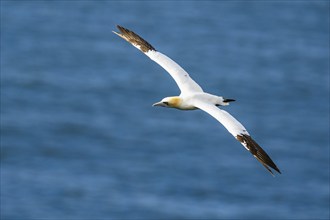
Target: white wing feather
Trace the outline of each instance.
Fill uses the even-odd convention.
[[[193,80],[185,70],[174,61],[165,55],[157,51],[156,51],[151,50],[146,53],[145,54],[151,59],[157,63],[165,69],[172,77],[173,78],[180,89],[182,93],[199,92],[203,92],[202,88]]]
[[[202,100],[195,100],[194,102],[195,106],[211,115],[217,120],[240,142],[259,162],[274,176],[274,175],[270,168],[272,168],[279,173],[281,173],[276,165],[269,156],[251,137],[243,125],[227,112],[217,107],[210,103],[208,103]]]
[[[195,93],[204,93],[201,87],[192,79],[190,77],[188,73],[174,61],[165,55],[155,50],[155,48],[142,38],[133,32],[120,26],[117,26],[121,33],[113,32],[127,41],[165,69],[170,74],[177,84],[181,91],[181,94],[190,96]],[[250,136],[243,125],[227,112],[216,107],[214,103],[198,98],[192,100],[194,106],[206,112],[212,116],[222,124],[247,150],[251,152],[256,159],[273,175],[270,167],[280,173],[281,173],[275,164],[267,154]]]
[[[244,134],[249,135],[244,126],[231,115],[226,111],[220,109],[211,103],[207,103],[202,101],[203,100],[194,100],[194,105],[198,108],[206,112],[212,116],[222,124],[236,139],[236,135],[240,135]]]
[[[192,79],[187,72],[174,61],[165,55],[159,52],[151,45],[137,34],[127,29],[120,26],[117,26],[121,33],[113,32],[130,43],[146,55],[152,60],[164,68],[172,77],[175,81],[182,93],[186,93],[203,92],[202,88]]]

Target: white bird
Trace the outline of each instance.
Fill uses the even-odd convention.
[[[221,123],[247,150],[273,175],[271,168],[275,170],[279,173],[281,173],[275,164],[265,151],[253,140],[243,125],[227,112],[217,107],[229,105],[229,102],[236,100],[228,99],[207,93],[192,79],[186,71],[170,58],[158,51],[145,40],[133,32],[121,26],[117,25],[120,33],[113,31],[116,34],[127,41],[165,69],[173,78],[181,91],[180,96],[167,97],[152,105],[179,109],[182,110],[189,110],[200,109],[208,113]]]

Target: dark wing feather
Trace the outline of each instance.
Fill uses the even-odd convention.
[[[265,151],[251,138],[251,136],[245,134],[241,134],[236,136],[236,139],[242,143],[251,153],[273,176],[273,173],[270,168],[274,169],[275,170],[279,173],[281,173],[277,166],[275,164]]]
[[[143,53],[145,53],[151,50],[153,51],[157,51],[156,50],[154,47],[141,37],[133,32],[121,26],[117,25],[117,27],[121,33],[113,32],[122,38],[129,42],[140,49]]]

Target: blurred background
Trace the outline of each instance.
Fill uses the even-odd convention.
[[[1,219],[256,219],[329,219],[329,1],[311,1],[181,1],[5,1],[1,1]],[[166,96],[179,95],[179,90],[170,76],[159,66],[129,44],[112,33],[118,24],[131,29],[149,41],[154,47],[179,63],[208,92],[236,99],[226,110],[243,123],[254,138],[270,155],[283,173],[274,178],[214,119],[202,111],[179,111],[174,109],[154,108],[150,106]]]

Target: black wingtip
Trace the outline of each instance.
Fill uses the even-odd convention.
[[[148,52],[149,50],[156,51],[156,49],[150,44],[145,40],[137,34],[130,30],[119,25],[116,25],[118,29],[121,33],[117,34],[119,33],[113,32],[118,35],[135,46],[138,46],[138,49],[142,51],[144,53]]]
[[[123,27],[124,26],[116,25],[117,29],[121,31],[121,32],[125,31],[129,31],[129,30]]]
[[[250,136],[245,134],[241,134],[236,136],[236,139],[242,143],[250,152],[272,175],[274,175],[270,168],[271,168],[281,174],[281,172],[279,169],[266,152],[253,140]]]
[[[273,169],[275,170],[280,174],[282,174],[280,170],[276,167]]]

